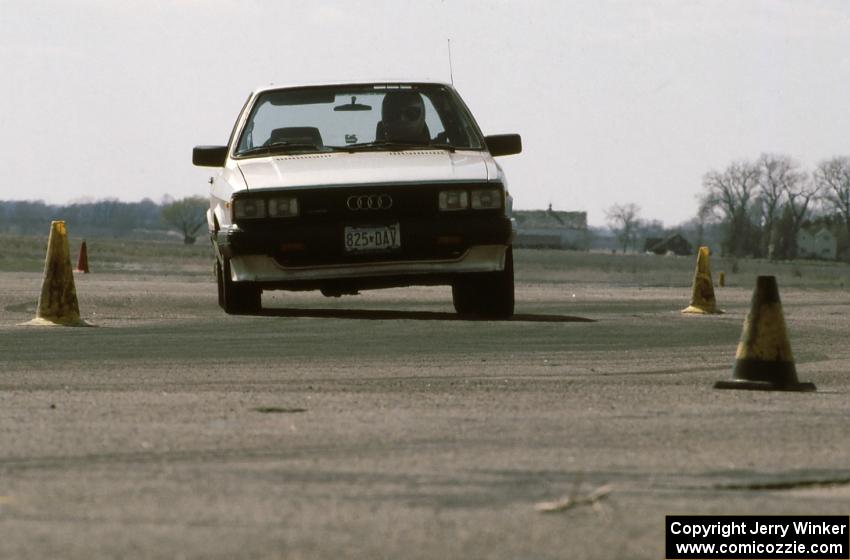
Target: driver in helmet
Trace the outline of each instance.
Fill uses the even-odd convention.
[[[388,92],[383,99],[382,108],[382,121],[379,125],[378,139],[382,139],[391,142],[430,143],[430,133],[425,121],[425,107],[421,96],[415,91]]]

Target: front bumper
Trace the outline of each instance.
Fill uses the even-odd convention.
[[[251,282],[268,289],[349,291],[393,286],[450,284],[460,274],[493,272],[504,269],[506,252],[516,235],[515,222],[499,212],[439,215],[438,216],[386,215],[378,217],[294,221],[272,220],[225,228],[213,234],[212,241],[220,256],[230,260],[231,279],[236,282]],[[346,226],[378,226],[399,223],[401,249],[369,253],[350,253],[345,251],[343,240]]]
[[[273,257],[266,255],[242,255],[232,257],[230,261],[232,280],[238,282],[255,282],[263,284],[311,283],[319,281],[379,278],[387,279],[392,285],[441,283],[440,279],[447,279],[457,274],[488,272],[504,270],[507,245],[482,245],[469,248],[455,258],[425,260],[391,260],[311,266],[283,266]]]

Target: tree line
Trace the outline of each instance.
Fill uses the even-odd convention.
[[[123,202],[116,199],[107,199],[91,202],[57,205],[47,204],[42,201],[0,201],[0,233],[27,235],[42,235],[49,231],[49,223],[54,220],[64,220],[69,226],[69,230],[76,236],[108,236],[112,237],[169,236],[169,231],[181,234],[184,243],[190,244],[194,242],[206,223],[205,213],[209,203],[205,198],[196,196],[175,200],[166,196],[160,204],[148,199],[137,202]]]
[[[710,170],[703,176],[697,217],[679,228],[693,230],[700,244],[704,233],[719,230],[721,254],[729,256],[742,257],[763,257],[775,259],[793,259],[798,257],[798,236],[804,227],[825,227],[836,237],[839,256],[850,257],[850,157],[838,156],[821,162],[812,170],[806,170],[789,155],[763,154],[756,159],[735,161],[722,170]],[[640,219],[640,207],[633,203],[612,205],[606,212],[607,221],[625,252],[630,247],[637,249],[637,236],[658,228],[655,222]]]
[[[726,255],[793,259],[798,256],[797,238],[804,226],[817,225],[827,227],[838,239],[840,252],[846,253],[850,234],[850,157],[840,156],[820,162],[813,170],[807,170],[788,155],[762,154],[757,160],[732,162],[722,171],[712,170],[706,173],[703,178],[698,218],[700,222],[717,222],[723,226],[722,251]]]

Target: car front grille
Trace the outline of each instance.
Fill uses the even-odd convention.
[[[382,216],[394,216],[398,217],[435,215],[438,211],[437,193],[446,186],[434,185],[379,185],[375,186],[341,187],[328,187],[301,191],[296,194],[299,199],[302,217],[307,220],[313,218],[338,220],[343,219],[367,220]]]
[[[470,245],[481,244],[506,243],[510,235],[510,224],[502,209],[484,210],[439,211],[439,191],[449,189],[494,188],[492,183],[434,183],[420,184],[315,187],[307,189],[266,190],[250,192],[248,196],[274,197],[283,194],[298,197],[299,217],[290,218],[239,220],[240,240],[234,242],[242,253],[261,252],[272,256],[281,264],[287,266],[310,266],[348,263],[459,258]],[[357,254],[347,253],[342,244],[347,227],[379,228],[398,224],[401,242],[401,248]],[[291,250],[293,245],[304,249]],[[446,239],[458,240],[447,244]]]
[[[297,197],[300,213],[298,220],[304,223],[314,223],[344,220],[367,221],[382,217],[425,217],[446,214],[438,210],[438,195],[441,190],[458,189],[494,188],[494,183],[478,183],[440,183],[344,186],[329,186],[305,188],[290,188],[283,190],[264,190],[237,194],[238,197],[272,197],[280,195]],[[256,220],[245,220],[240,226],[249,227]]]

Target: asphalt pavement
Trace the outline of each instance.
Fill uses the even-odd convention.
[[[799,378],[817,384],[817,393],[717,391],[712,383],[729,377],[751,293],[745,286],[717,290],[722,316],[682,316],[689,294],[679,289],[598,285],[519,284],[516,317],[510,321],[462,321],[452,313],[448,288],[415,288],[369,292],[353,298],[329,299],[311,293],[263,295],[267,310],[257,317],[227,316],[216,307],[214,286],[206,276],[91,275],[76,282],[83,316],[97,328],[18,327],[33,316],[40,274],[1,273],[0,300],[0,558],[488,558],[662,558],[665,514],[849,514],[850,502],[850,423],[848,417],[850,294],[845,290],[786,290],[782,299]],[[544,514],[539,504],[560,500],[564,508]]]

